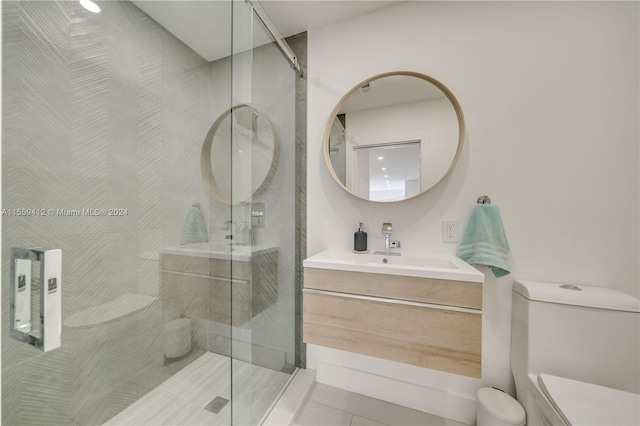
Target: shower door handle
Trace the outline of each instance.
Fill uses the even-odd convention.
[[[46,352],[61,346],[62,316],[61,305],[62,279],[61,275],[62,263],[62,255],[59,249],[50,250],[38,248],[30,249],[13,249],[13,270],[11,311],[12,321],[12,335],[20,340],[42,349]],[[31,266],[33,261],[40,262],[40,307],[39,324],[31,324],[31,298],[33,294],[31,290]]]

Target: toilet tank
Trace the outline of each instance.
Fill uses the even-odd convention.
[[[519,400],[526,386],[527,374],[538,375],[542,373],[550,374],[640,394],[640,302],[634,297],[608,288],[529,281],[515,281],[513,291],[511,347],[511,365]]]

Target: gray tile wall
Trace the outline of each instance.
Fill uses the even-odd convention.
[[[3,208],[127,208],[127,217],[3,217],[3,306],[9,306],[9,247],[43,246],[63,249],[63,318],[113,300],[128,293],[160,297],[158,250],[164,245],[179,244],[184,215],[193,199],[196,186],[200,186],[193,149],[204,135],[211,117],[208,107],[208,63],[129,2],[101,2],[102,13],[94,15],[85,11],[76,1],[4,1],[3,5]],[[2,340],[3,424],[101,424],[164,380],[163,363],[162,304],[158,301],[145,310],[97,327],[76,330],[63,325],[63,346],[46,354],[9,337],[8,315],[3,317]]]

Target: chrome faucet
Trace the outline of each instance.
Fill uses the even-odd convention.
[[[399,247],[399,241],[390,241],[390,237],[392,233],[392,223],[383,223],[382,228],[382,234],[385,238],[385,248],[384,252],[380,251],[375,251],[374,254],[377,255],[400,256],[400,253],[390,252],[390,247]]]
[[[228,220],[230,221],[226,221],[221,229],[224,230],[229,231],[229,234],[224,237],[227,240],[229,240],[229,244],[234,245],[250,245],[255,244],[255,240],[252,227],[247,224],[247,222],[242,222],[246,225],[241,228],[236,225],[232,220]]]
[[[390,223],[383,223],[382,228],[382,235],[384,236],[385,240],[385,250],[384,254],[389,254],[390,252],[390,237],[392,233],[392,224]]]
[[[230,241],[230,243],[233,243],[234,224],[232,220],[227,220],[229,221],[224,222],[223,226],[219,229],[229,231],[229,235],[225,235],[225,239]]]

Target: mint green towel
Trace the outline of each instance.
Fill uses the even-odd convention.
[[[193,206],[188,212],[185,220],[182,237],[182,245],[206,242],[208,241],[208,234],[204,220],[199,207]]]
[[[496,277],[501,277],[510,273],[509,258],[508,254],[510,249],[503,226],[498,206],[490,204],[479,204],[475,206],[468,224],[464,232],[458,248],[458,257],[471,264],[477,264],[489,266]]]

